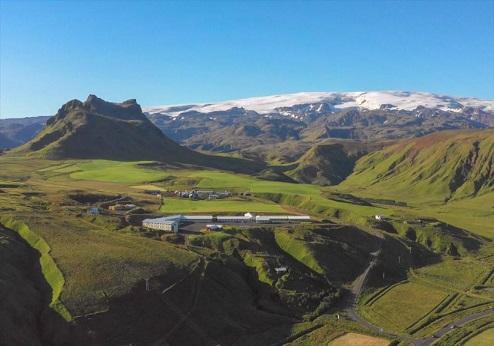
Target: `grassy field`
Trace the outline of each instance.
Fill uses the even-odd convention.
[[[412,217],[437,217],[438,219],[494,239],[494,214],[490,209],[494,208],[494,200],[491,193],[472,199],[454,201],[446,206],[439,203],[431,204],[424,208],[422,203],[415,204],[406,197],[412,208],[393,206],[364,206],[333,200],[324,196],[324,191],[339,191],[372,197],[382,197],[382,192],[375,194],[370,191],[352,187],[353,185],[331,188],[322,188],[316,185],[287,183],[263,180],[246,175],[203,169],[158,169],[139,165],[147,162],[120,162],[101,160],[91,160],[87,161],[69,161],[42,169],[40,174],[67,175],[74,180],[79,180],[137,185],[136,189],[143,188],[170,189],[195,187],[205,189],[230,190],[236,192],[249,192],[264,198],[273,199],[280,204],[301,209],[316,214],[339,217],[350,222],[365,224],[366,219],[376,214],[386,215],[403,214]],[[232,205],[215,202],[215,204],[189,205],[184,201],[174,201],[163,211],[173,213],[189,207],[194,212],[237,212],[247,210],[262,212],[278,212],[283,210],[265,201],[243,205],[244,201],[234,201]],[[393,194],[388,198],[397,198]],[[404,199],[402,194],[398,200]]]
[[[331,342],[330,342],[328,346],[385,346],[389,345],[389,340],[382,338],[365,335],[354,333],[347,333],[342,336],[337,338]]]
[[[137,162],[121,162],[101,160],[92,160],[90,161],[74,163],[73,171],[69,172],[71,178],[78,180],[88,180],[103,181],[132,184],[144,182],[155,181],[166,177],[166,172],[142,167],[139,167]],[[61,170],[67,170],[67,167],[62,167]]]
[[[415,322],[433,310],[448,294],[443,290],[412,282],[408,282],[396,286],[389,291],[370,305],[361,307],[362,314],[372,322],[386,329],[400,332],[404,331]]]
[[[377,197],[353,187],[329,187],[268,181],[245,175],[219,171],[185,168],[152,168],[144,162],[120,162],[100,160],[80,161],[65,161],[27,160],[19,158],[0,158],[0,191],[0,215],[13,216],[27,225],[29,229],[49,245],[51,256],[63,275],[55,291],[73,316],[108,309],[108,297],[121,296],[142,285],[145,278],[163,275],[173,281],[182,277],[199,256],[185,246],[151,239],[130,231],[119,231],[118,218],[101,217],[97,220],[81,216],[87,206],[78,205],[66,196],[76,191],[129,196],[152,212],[158,212],[159,200],[143,193],[147,189],[173,190],[177,188],[194,188],[248,192],[253,196],[207,201],[167,198],[160,211],[164,213],[240,213],[249,211],[268,214],[296,212],[307,213],[319,219],[329,218],[336,222],[356,224],[368,231],[373,225],[368,221],[377,214],[399,218],[421,218],[430,216],[494,239],[492,201],[489,195],[442,204],[422,204],[410,199],[408,206],[375,202],[365,205],[331,198],[338,192],[350,193],[359,198]],[[240,242],[250,250],[241,250],[241,263],[257,273],[257,280],[274,288],[276,282],[284,288],[300,290],[297,274],[304,279],[305,287],[321,283],[307,283],[314,277],[327,277],[332,281],[350,283],[368,264],[368,253],[377,247],[373,240],[348,227],[343,229],[321,230],[278,230],[268,237],[245,230],[233,236],[227,232],[193,236],[189,239],[192,245],[209,247],[210,251],[222,251]],[[488,289],[492,279],[486,278],[485,288],[474,289],[492,266],[492,249],[485,246],[477,253],[467,253],[458,260],[445,256],[440,263],[415,269],[409,282],[395,287],[368,306],[362,306],[362,313],[374,323],[387,329],[402,332],[429,313],[449,295],[461,292],[461,296],[451,304],[451,309],[471,306],[491,298]],[[269,257],[282,258],[293,266],[286,282],[274,275]],[[314,341],[322,334],[334,338],[342,335],[344,330],[321,328],[309,334]]]
[[[179,198],[166,198],[160,210],[166,213],[217,213],[221,212],[236,213],[254,212],[273,213],[282,213],[287,211],[279,205],[269,201],[263,201],[250,199],[230,198],[222,200],[194,200]]]
[[[472,258],[465,258],[460,260],[446,259],[442,262],[415,270],[418,277],[444,287],[451,289],[463,290],[470,287],[478,282],[491,268],[489,263],[476,260]]]
[[[236,192],[249,192],[255,194],[279,194],[306,197],[306,205],[326,209],[342,209],[359,216],[369,216],[376,212],[383,211],[382,208],[358,207],[347,203],[343,203],[325,198],[321,193],[321,188],[315,185],[278,182],[259,179],[246,175],[211,170],[171,169],[153,169],[140,166],[138,162],[117,162],[101,160],[92,160],[88,161],[74,161],[74,171],[68,173],[73,180],[80,180],[132,184],[137,185],[157,181],[153,186],[163,189],[176,187],[175,183],[177,179],[182,183],[189,181],[194,184],[180,187],[208,189],[229,190]],[[55,173],[57,169],[68,170],[66,163],[53,170]],[[167,185],[167,178],[172,184]],[[148,188],[152,185],[143,184]]]
[[[62,221],[49,216],[33,218],[19,214],[16,218],[23,219],[33,232],[50,244],[51,254],[64,276],[65,281],[59,289],[61,292],[60,299],[74,315],[107,309],[105,295],[111,296],[125,293],[145,278],[167,273],[173,276],[174,271],[180,272],[197,258],[194,254],[164,242],[158,242],[145,238],[112,232],[83,222],[66,215]]]
[[[491,328],[484,331],[470,339],[465,343],[465,346],[490,346],[494,344],[494,328]]]

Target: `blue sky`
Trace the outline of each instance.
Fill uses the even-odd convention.
[[[143,105],[217,101],[235,98],[304,91],[337,91],[392,90],[428,91],[453,95],[494,99],[494,1],[364,1],[360,2],[340,1],[204,1],[200,2],[130,1],[18,1],[0,0],[0,117],[9,117],[53,114],[67,100],[75,98],[84,99],[90,92],[113,102],[133,98]]]

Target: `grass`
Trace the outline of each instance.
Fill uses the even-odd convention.
[[[258,276],[258,280],[272,286],[274,282],[270,276],[264,263],[265,259],[250,252],[245,252],[243,255],[243,260],[245,264],[249,267],[254,268],[256,271]]]
[[[494,316],[486,316],[469,322],[459,328],[454,329],[442,337],[433,344],[436,346],[453,346],[462,345],[475,346],[492,345],[494,340]]]
[[[245,175],[219,171],[196,169],[157,169],[139,166],[139,162],[121,162],[100,160],[59,162],[55,161],[0,158],[0,181],[12,183],[15,187],[4,189],[6,193],[0,193],[0,215],[14,215],[25,223],[33,233],[44,239],[50,248],[50,254],[63,274],[65,282],[59,290],[61,299],[73,315],[106,310],[108,302],[106,296],[121,296],[143,282],[144,278],[153,276],[180,277],[185,269],[197,259],[196,255],[179,246],[117,231],[113,224],[95,223],[88,218],[78,218],[75,214],[64,211],[65,196],[69,191],[80,190],[100,193],[129,195],[137,199],[145,198],[140,189],[174,189],[178,186],[250,192],[253,197],[206,201],[193,201],[186,199],[166,198],[162,213],[190,212],[195,213],[239,213],[247,211],[266,213],[284,213],[295,210],[323,218],[328,217],[367,227],[369,218],[376,214],[415,217],[434,216],[441,220],[494,238],[492,198],[487,194],[472,199],[456,200],[446,204],[418,203],[414,196],[389,195],[393,198],[406,200],[410,207],[387,205],[364,206],[331,199],[331,192],[347,191],[364,198],[370,194],[357,188],[340,187],[324,188],[319,186],[268,181]],[[491,263],[474,260],[469,253],[460,260],[444,259],[442,263],[414,270],[418,279],[392,289],[363,310],[376,324],[402,331],[424,317],[453,290],[469,290],[486,271]],[[274,232],[273,247],[294,262],[300,263],[305,273],[345,277],[337,268],[358,273],[367,261],[368,249],[358,250],[355,245],[368,244],[368,240],[361,238],[341,238],[327,239],[319,234],[289,233],[286,229]],[[249,245],[260,249],[241,253],[244,263],[257,271],[259,281],[273,284],[257,250],[266,250],[268,243],[251,241]],[[221,250],[224,245],[240,240],[225,231],[192,237],[192,241]],[[23,192],[41,191],[47,196],[25,197]],[[463,304],[476,304],[475,296],[470,299]],[[156,199],[146,196],[157,207]],[[491,249],[483,255],[493,254]],[[352,234],[348,230],[340,234]]]
[[[276,242],[280,248],[292,257],[309,268],[315,272],[320,274],[324,274],[325,270],[321,266],[317,260],[314,253],[304,240],[297,237],[285,231],[281,230],[275,233],[275,238]]]
[[[155,181],[163,178],[167,176],[166,172],[137,166],[140,163],[147,163],[145,162],[122,162],[102,160],[90,160],[90,161],[75,162],[74,172],[70,173],[70,177],[77,180],[90,180],[112,182],[132,184],[137,183]],[[61,169],[65,170],[66,166]]]
[[[494,344],[494,328],[491,328],[484,331],[470,339],[465,343],[465,346],[490,346]]]
[[[349,333],[355,336],[361,335],[362,339],[371,340],[376,336],[373,332],[364,328],[355,322],[343,318],[337,319],[335,315],[323,315],[311,322],[314,330],[306,329],[310,332],[302,332],[300,336],[285,345],[294,346],[330,345],[337,339]]]
[[[491,269],[488,263],[481,262],[472,258],[466,258],[459,260],[454,260],[450,258],[447,258],[442,262],[417,269],[414,271],[419,277],[424,279],[452,289],[463,290],[470,287],[475,284]]]
[[[263,201],[248,199],[231,198],[222,200],[195,200],[176,198],[166,198],[161,210],[166,213],[193,213],[206,212],[210,213],[229,212],[241,213],[250,212],[277,213],[287,212],[279,205],[269,201]]]
[[[187,239],[190,245],[205,247],[211,248],[215,250],[223,250],[223,243],[227,240],[233,238],[231,234],[219,231],[217,232],[211,232],[203,234],[197,235],[190,235]]]
[[[64,276],[50,254],[51,249],[44,239],[32,231],[26,224],[16,221],[12,218],[5,217],[1,217],[0,222],[5,226],[17,232],[29,245],[40,253],[40,264],[42,273],[46,281],[50,286],[52,290],[52,294],[50,307],[62,316],[67,321],[73,320],[70,313],[59,299],[65,282]]]
[[[62,299],[70,309],[79,314],[106,309],[107,302],[104,295],[111,296],[125,294],[138,283],[147,278],[167,273],[171,277],[194,261],[197,257],[191,253],[164,242],[158,242],[146,238],[113,232],[84,224],[80,224],[80,221],[67,219],[62,224],[56,223],[47,224],[37,222],[31,228],[41,234],[51,243],[52,253],[66,277],[66,285],[62,294]]]
[[[328,344],[328,346],[385,346],[389,345],[389,340],[383,338],[354,333],[348,333],[337,338]]]
[[[440,289],[432,288],[422,284],[412,282],[408,282],[396,286],[370,305],[361,307],[362,314],[375,324],[389,330],[403,332],[410,326],[433,310],[447,295],[445,291]]]
[[[452,198],[458,199],[493,191],[489,183],[489,165],[483,163],[489,161],[494,149],[494,138],[492,129],[482,131],[444,132],[400,142],[384,149],[365,156],[357,162],[354,173],[342,185],[360,189],[364,189],[369,193],[388,196],[398,200],[414,200],[418,202],[442,202],[447,198]],[[450,183],[454,180],[455,171],[468,168],[468,177],[457,187]],[[477,159],[471,167],[461,166],[467,162],[470,155],[474,155],[474,145],[478,145]],[[479,191],[474,192],[474,185],[483,180],[487,181],[485,185],[479,187]]]
[[[246,175],[219,171],[200,169],[172,169],[160,170],[138,166],[139,162],[120,162],[101,160],[91,160],[87,161],[73,161],[78,170],[68,174],[71,179],[129,184],[149,187],[149,182],[160,181],[159,183],[152,184],[162,189],[175,189],[177,180],[182,188],[193,188],[227,190],[238,192],[249,192],[265,200],[246,204],[242,201],[236,201],[230,206],[227,201],[216,201],[214,205],[205,201],[198,204],[182,205],[174,203],[190,203],[183,201],[174,201],[166,212],[175,212],[196,206],[196,211],[211,212],[235,212],[248,210],[262,212],[280,212],[284,210],[275,204],[285,205],[323,216],[338,214],[353,221],[363,220],[375,214],[386,214],[386,209],[380,208],[358,206],[329,199],[323,196],[320,187],[315,185],[290,183],[262,180]],[[280,201],[272,200],[273,196],[281,194],[284,198]],[[63,166],[59,169],[65,170],[68,166]],[[181,185],[188,182],[194,185]],[[265,199],[272,199],[271,203]],[[170,182],[167,186],[168,178]]]

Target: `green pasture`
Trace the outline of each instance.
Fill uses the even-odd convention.
[[[491,328],[484,331],[470,339],[465,343],[465,346],[489,346],[494,345],[494,328]]]
[[[77,180],[90,180],[123,183],[129,183],[129,184],[153,181],[161,179],[167,175],[166,172],[162,171],[138,166],[139,162],[124,162],[101,160],[92,160],[74,163],[76,167],[74,172],[70,173],[70,177]]]
[[[388,330],[403,332],[417,321],[429,313],[447,296],[447,292],[441,289],[433,288],[429,286],[413,282],[408,282],[396,286],[381,297],[373,302],[369,305],[364,305],[360,307],[362,315],[366,317],[372,322]]]
[[[277,213],[286,212],[280,205],[268,201],[236,199],[212,200],[193,200],[182,198],[165,198],[165,199],[160,211],[167,213],[194,213],[205,212],[209,213],[226,212],[244,213],[248,212]]]
[[[442,262],[417,269],[415,271],[419,279],[422,279],[434,285],[451,289],[462,290],[471,287],[477,283],[492,269],[489,263],[482,262],[469,257],[460,260],[456,260],[449,258],[444,259]]]
[[[164,207],[163,211],[172,213],[185,211],[196,212],[237,212],[247,210],[257,212],[280,212],[284,210],[276,204],[289,206],[313,214],[324,216],[339,214],[343,218],[347,218],[356,222],[365,223],[365,219],[377,213],[383,214],[390,213],[385,208],[360,206],[328,199],[322,195],[320,186],[307,184],[300,184],[262,180],[251,176],[226,172],[201,169],[157,169],[139,166],[139,162],[122,162],[99,160],[73,162],[77,169],[68,175],[74,180],[80,180],[108,182],[139,185],[149,187],[151,183],[159,189],[167,189],[174,190],[176,181],[184,182],[190,181],[195,183],[190,186],[182,186],[186,188],[196,187],[202,189],[229,190],[236,192],[249,192],[261,198],[249,201],[237,200],[191,202],[187,201],[171,200],[169,204]],[[56,169],[69,170],[68,166],[63,165]],[[285,198],[281,201],[277,199],[280,195]],[[171,182],[168,186],[167,180]]]
[[[74,180],[94,181],[141,185],[147,188],[165,189],[175,190],[178,182],[182,188],[191,188],[195,187],[203,189],[228,190],[236,192],[249,192],[264,199],[270,199],[279,204],[299,209],[320,216],[335,216],[349,222],[365,225],[368,218],[376,214],[388,216],[404,214],[413,217],[435,217],[441,220],[469,230],[481,235],[494,238],[494,198],[492,192],[472,199],[456,200],[445,205],[436,201],[431,204],[425,204],[414,199],[413,195],[380,190],[375,192],[371,189],[363,189],[355,185],[359,177],[341,186],[326,188],[315,185],[280,182],[264,180],[246,175],[220,171],[203,169],[162,169],[138,166],[147,162],[124,162],[101,160],[90,160],[88,161],[69,161],[42,169],[40,173],[67,174]],[[259,212],[280,212],[283,208],[278,208],[272,203],[257,201],[233,201],[225,203],[218,201],[213,203],[203,202],[171,201],[162,211],[171,213],[186,210],[193,212],[237,212],[247,210]],[[408,202],[411,207],[387,206],[378,205],[372,206],[365,206],[333,200],[324,196],[324,191],[339,191],[365,197],[394,199]]]

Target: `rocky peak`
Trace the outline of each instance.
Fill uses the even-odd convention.
[[[108,102],[94,95],[89,95],[84,103],[84,107],[90,112],[113,117],[118,118],[124,120],[142,120],[143,117],[142,110],[140,106],[135,99],[130,99],[125,101],[121,103],[116,103]]]

